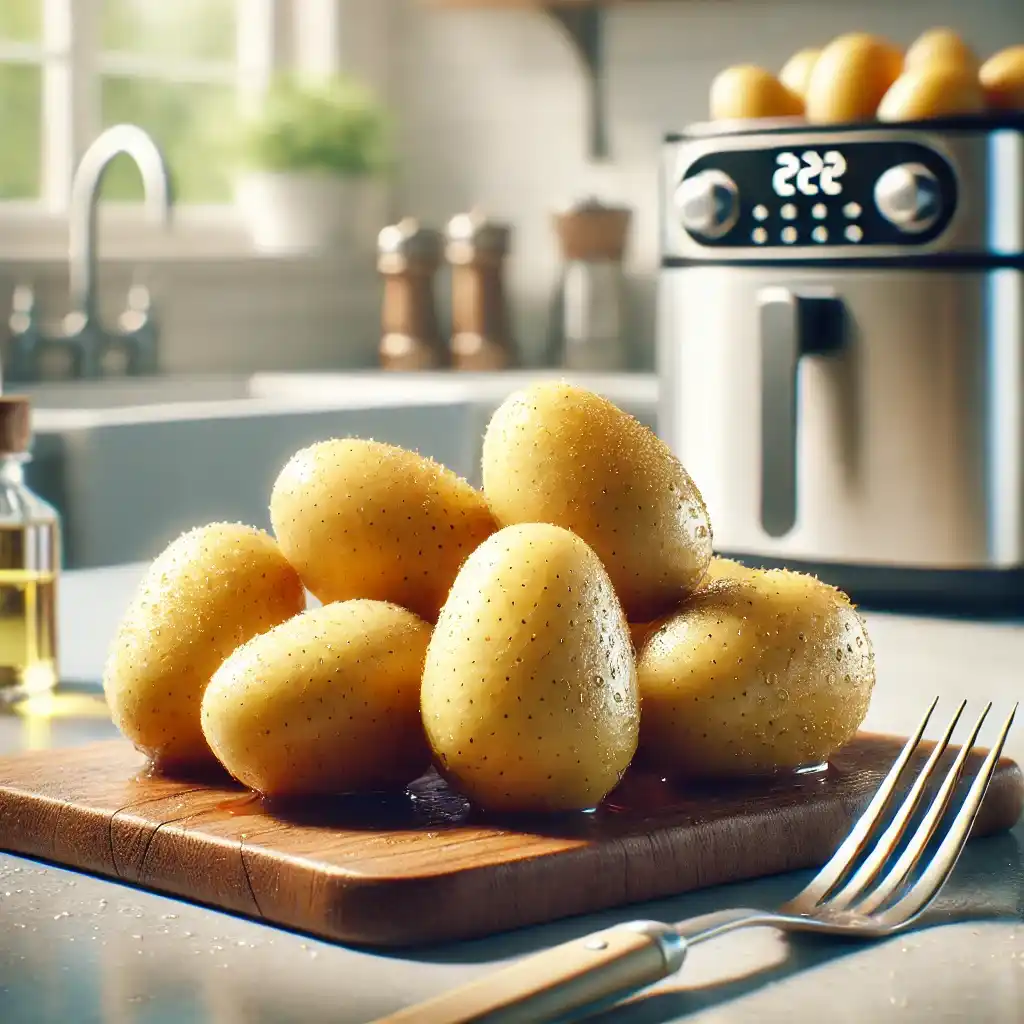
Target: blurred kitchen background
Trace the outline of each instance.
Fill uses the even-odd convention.
[[[64,513],[67,565],[105,565],[148,558],[178,530],[210,518],[238,518],[266,525],[266,496],[277,469],[296,447],[320,437],[351,432],[414,447],[475,480],[481,430],[492,409],[517,385],[542,373],[576,376],[656,427],[655,323],[659,249],[659,154],[664,133],[707,117],[708,85],[724,66],[750,61],[776,71],[794,51],[854,30],[878,33],[904,46],[930,25],[954,25],[982,56],[1024,39],[1022,0],[825,0],[639,0],[545,3],[479,0],[0,0],[0,332],[6,388],[33,395],[37,436],[33,481]],[[372,171],[314,196],[267,174],[298,155],[310,164]],[[100,134],[126,122],[144,129],[168,161],[175,199],[169,221],[162,223],[162,170],[143,137]],[[338,151],[321,152],[323,127],[339,117]],[[287,77],[325,80],[322,91],[305,92]],[[88,231],[96,182],[101,200],[95,235]],[[575,335],[602,337],[585,351],[573,347]]]

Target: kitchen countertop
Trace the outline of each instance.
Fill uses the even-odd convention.
[[[787,875],[532,928],[480,941],[393,955],[346,948],[59,868],[0,853],[0,1018],[5,1024],[186,1022],[229,1024],[293,1021],[339,1024],[364,1022],[492,970],[494,965],[612,923],[642,917],[671,920],[732,905],[772,906],[796,892],[806,875]],[[1018,1022],[1024,1018],[1024,822],[1011,833],[970,844],[942,901],[962,918],[869,946],[787,940],[768,928],[736,933],[694,949],[681,972],[633,1003],[593,1019],[631,1024],[684,1020],[705,1024],[930,1021]],[[919,619],[873,614],[867,617],[878,655],[879,680],[866,728],[904,732],[912,727],[933,695],[944,697],[943,711],[965,696],[976,706],[991,698],[999,711],[1022,695],[1024,625]],[[67,574],[61,598],[62,651],[66,677],[84,683],[97,680],[107,641],[142,569],[140,565]],[[75,686],[31,715],[0,717],[0,751],[75,745],[114,733],[97,696]],[[1007,752],[1024,762],[1024,722],[1011,735]]]

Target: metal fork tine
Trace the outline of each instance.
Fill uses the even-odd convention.
[[[880,786],[851,831],[832,857],[806,887],[790,903],[791,907],[802,903],[801,910],[811,910],[836,885],[863,849],[882,816],[903,771],[918,746],[940,698],[936,697],[913,734],[909,739]]]
[[[973,748],[984,721],[992,707],[990,702],[980,715],[967,740],[962,746],[925,815],[906,847],[879,884],[852,909],[861,914],[870,914],[886,902],[904,881],[909,873],[920,861],[946,809],[960,777],[965,763]]]
[[[1015,704],[1001,729],[996,742],[991,748],[960,809],[930,863],[920,877],[903,897],[878,917],[880,924],[893,928],[907,924],[926,909],[935,898],[951,874],[967,841],[992,778],[1019,705]]]
[[[842,889],[826,901],[831,910],[846,909],[879,874],[902,838],[940,759],[947,749],[952,735],[967,705],[966,699],[961,704],[950,721],[940,741],[936,744],[890,824],[875,844],[869,855]]]

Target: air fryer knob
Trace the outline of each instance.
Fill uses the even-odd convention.
[[[901,231],[912,234],[923,232],[932,226],[940,216],[942,201],[938,179],[927,167],[918,163],[905,163],[889,168],[877,180],[874,192],[875,202],[882,216]]]
[[[709,238],[718,238],[726,234],[737,222],[739,211],[739,191],[734,181],[722,171],[710,169],[683,180],[676,191],[675,201],[683,227],[692,233]]]

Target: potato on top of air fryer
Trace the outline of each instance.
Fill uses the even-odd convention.
[[[802,96],[788,87],[778,78],[762,68],[752,65],[739,65],[724,69],[715,77],[710,90],[710,111],[712,119],[721,120],[756,118],[778,118],[803,115],[804,111],[804,101]]]
[[[213,762],[213,756],[201,731],[200,703],[207,684],[224,659],[240,645],[302,611],[307,600],[299,577],[268,533],[241,524],[217,523],[192,530],[178,538],[154,561],[142,581],[118,629],[105,666],[103,685],[114,723],[135,746],[161,765],[190,766]]]
[[[419,710],[420,680],[431,627],[416,615],[393,604],[369,600],[354,600],[315,607],[250,640],[223,663],[207,687],[202,704],[202,725],[213,752],[235,778],[261,794],[278,797],[399,789],[424,773],[430,761]]]
[[[811,76],[821,52],[820,48],[806,48],[798,51],[791,56],[783,66],[778,77],[780,82],[805,102]]]
[[[936,62],[922,64],[907,69],[896,80],[882,99],[877,110],[878,120],[886,122],[907,121],[972,114],[984,111],[986,104],[984,93],[976,72],[973,68],[959,64]]]
[[[841,123],[874,119],[878,105],[887,91],[903,70],[903,54],[898,48],[882,38],[864,33],[849,33],[836,38],[821,51],[807,86],[806,111],[808,120],[817,123]]]
[[[904,70],[923,66],[954,65],[963,67],[975,75],[980,65],[977,56],[959,33],[948,27],[935,27],[925,31],[908,47],[904,56]]]
[[[711,557],[712,533],[706,507],[697,487],[673,453],[654,433],[604,398],[571,384],[542,383],[514,393],[495,411],[484,437],[482,465],[485,495],[501,525],[533,522],[554,524],[574,532],[592,548],[604,564],[630,621],[643,622],[668,610],[699,585]]]
[[[472,554],[460,571],[430,639],[422,681],[422,715],[428,738],[445,776],[479,806],[495,811],[544,812],[587,809],[596,805],[612,790],[630,763],[638,741],[639,711],[633,653],[626,622],[607,573],[592,550],[579,537],[559,527],[535,523],[508,527],[493,535]]]
[[[763,774],[823,763],[854,736],[867,711],[875,679],[874,655],[863,621],[844,594],[810,576],[784,570],[752,571],[741,578],[720,580],[695,594],[650,632],[636,663],[643,707],[640,744],[647,760],[668,774],[714,778]]]
[[[1019,44],[1000,51],[989,58],[982,66],[979,73],[980,83],[985,93],[987,103],[991,109],[1024,111],[1024,44]]]
[[[270,503],[271,522],[280,545],[308,589],[324,603],[362,598],[394,602],[433,622],[463,560],[498,527],[483,496],[466,481],[438,463],[407,450],[378,442],[350,438],[323,441],[297,452],[282,470],[274,485]]]

